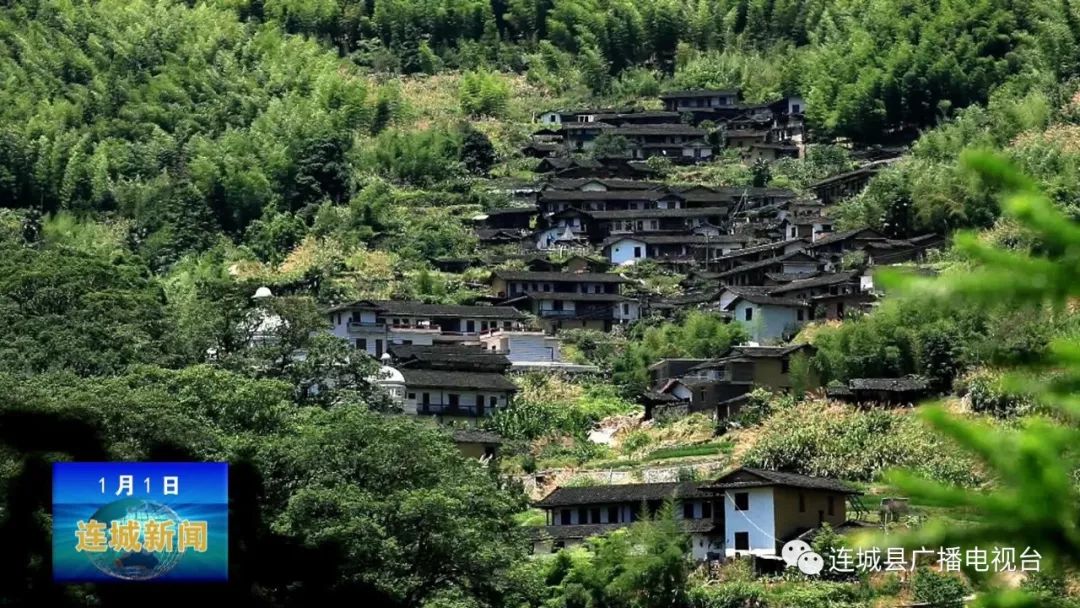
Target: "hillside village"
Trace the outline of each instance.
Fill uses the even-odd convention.
[[[0,606],[114,607],[208,603],[281,608],[362,604],[387,608],[1077,608],[1080,604],[1078,513],[1080,337],[1080,7],[1071,1],[943,0],[364,0],[33,0],[0,5],[0,390]],[[130,464],[214,470],[212,533],[177,546],[145,535],[203,514],[204,505],[135,477],[126,501],[95,474],[81,479],[102,503],[58,500],[60,471]],[[215,578],[186,578],[212,563]]]
[[[475,257],[434,260],[445,273],[490,267],[481,295],[469,306],[394,300],[360,300],[328,309],[332,333],[383,364],[378,382],[407,413],[449,426],[462,452],[494,465],[504,442],[488,421],[510,407],[519,388],[513,379],[527,373],[572,377],[599,373],[598,366],[566,360],[559,339],[565,330],[620,331],[642,320],[674,319],[694,309],[743,327],[747,340],[712,358],[658,358],[648,367],[649,387],[633,399],[641,406],[639,423],[703,414],[719,435],[734,421],[755,390],[784,394],[797,390],[869,407],[909,407],[931,393],[927,381],[917,376],[849,379],[845,385],[824,387],[816,372],[792,373],[793,361],[813,355],[814,346],[796,338],[806,324],[836,322],[874,310],[883,294],[872,276],[881,265],[917,264],[947,244],[944,235],[922,234],[906,239],[890,238],[869,227],[837,229],[829,213],[835,204],[858,193],[890,159],[867,160],[858,168],[814,182],[806,195],[775,187],[715,187],[659,181],[651,158],[682,166],[711,161],[715,151],[734,150],[747,165],[803,156],[809,137],[803,121],[804,99],[795,96],[757,105],[741,102],[739,91],[699,90],[663,94],[664,111],[616,108],[540,112],[538,129],[521,153],[536,158],[535,178],[512,185],[509,205],[490,209],[471,219],[480,246]],[[835,530],[869,526],[867,507],[843,480],[811,477],[789,471],[742,468],[712,480],[569,487],[535,486],[535,505],[546,511],[544,527],[533,530],[539,553],[573,545],[639,520],[641,504],[653,511],[670,498],[691,534],[694,558],[703,562],[747,554],[776,560],[782,545],[791,539],[812,539],[826,521]],[[644,292],[627,271],[646,260],[684,277],[678,297]],[[619,138],[619,154],[590,154],[614,138]],[[768,533],[749,530],[746,522],[768,522]],[[797,496],[798,500],[757,496],[764,491]],[[757,488],[750,494],[723,490],[730,488]],[[522,269],[498,268],[510,259]]]

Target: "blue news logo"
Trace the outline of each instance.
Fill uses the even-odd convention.
[[[53,579],[62,582],[125,581],[201,582],[226,581],[228,576],[228,465],[224,463],[56,463],[53,470]]]

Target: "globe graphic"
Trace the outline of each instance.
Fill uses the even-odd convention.
[[[126,498],[101,506],[91,518],[106,525],[106,535],[111,543],[111,522],[117,521],[122,524],[127,521],[135,520],[140,522],[140,528],[146,521],[155,520],[162,523],[173,522],[173,551],[164,552],[136,551],[116,551],[110,546],[105,552],[87,553],[93,565],[106,574],[117,578],[129,580],[149,580],[160,576],[168,572],[178,564],[182,555],[175,551],[175,539],[180,523],[180,518],[170,507],[159,503],[138,498]],[[143,540],[141,533],[139,539]]]

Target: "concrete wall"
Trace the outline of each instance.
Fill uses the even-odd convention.
[[[639,259],[644,259],[648,257],[647,252],[648,246],[643,242],[631,239],[624,239],[612,243],[609,247],[609,258],[612,264],[619,265],[633,262]],[[635,255],[635,248],[638,248],[637,255]]]
[[[797,309],[777,306],[753,304],[744,300],[736,304],[733,313],[733,320],[743,324],[750,336],[751,340],[762,344],[769,343],[776,343],[782,341],[784,332],[788,327],[798,324]],[[746,309],[753,309],[751,321],[746,321]]]
[[[725,532],[724,545],[725,557],[732,557],[736,556],[735,545],[735,532],[745,532],[749,533],[749,551],[740,551],[744,554],[776,555],[776,541],[773,488],[750,488],[743,490],[725,490],[724,511]],[[749,494],[749,510],[736,512],[734,495],[738,492],[745,492]]]

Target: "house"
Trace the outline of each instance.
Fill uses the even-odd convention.
[[[354,347],[375,357],[380,357],[389,346],[396,344],[431,345],[437,343],[454,343],[474,338],[479,334],[495,327],[508,329],[523,328],[526,317],[515,308],[504,306],[475,306],[427,304],[416,302],[389,300],[360,300],[331,308],[326,311],[333,335],[348,340]]]
[[[753,342],[762,343],[774,343],[790,339],[797,333],[803,324],[813,318],[811,306],[806,301],[780,297],[744,294],[736,297],[728,306],[726,310],[730,311],[733,322],[742,323]]]
[[[781,219],[781,227],[785,238],[790,239],[800,238],[812,242],[825,233],[831,233],[833,229],[833,221],[829,218],[819,215],[802,216],[792,215]]]
[[[681,122],[681,113],[669,111],[635,109],[630,111],[599,113],[595,115],[595,119],[617,125],[664,124],[675,124]]]
[[[709,225],[715,226],[724,222],[728,215],[727,207],[701,208],[691,208],[667,207],[663,208],[636,209],[613,211],[596,211],[587,213],[593,222],[591,226],[591,233],[602,238],[618,235],[632,234],[636,236],[642,233],[674,233],[685,232]]]
[[[602,250],[612,264],[617,265],[630,264],[642,259],[679,260],[689,262],[712,253],[718,255],[740,248],[746,241],[746,237],[726,235],[663,234],[623,234],[609,237],[602,242]]]
[[[867,255],[867,263],[878,265],[895,264],[910,261],[919,261],[923,259],[927,251],[931,249],[940,249],[946,247],[948,242],[946,238],[936,234],[931,233],[900,240],[890,240],[866,242],[864,249]]]
[[[503,442],[501,437],[496,433],[467,428],[456,428],[451,431],[452,439],[464,457],[478,459],[485,463],[497,458]]]
[[[609,132],[614,135],[625,138],[630,144],[632,158],[636,160],[645,160],[653,156],[665,157],[677,163],[691,163],[710,159],[712,155],[712,146],[705,141],[708,134],[706,130],[682,124],[632,124],[618,127]]]
[[[510,405],[517,386],[501,373],[403,367],[398,370],[403,376],[406,388],[404,413],[421,416],[431,416],[440,423],[452,422],[457,424],[476,425],[478,420]]]
[[[484,228],[491,229],[529,229],[533,220],[537,214],[536,206],[510,207],[491,209],[472,218],[475,223]]]
[[[669,379],[681,377],[690,369],[707,361],[707,359],[695,358],[664,358],[652,364],[647,368],[650,378],[650,385],[655,386],[661,384]]]
[[[533,505],[545,512],[546,524],[536,531],[533,553],[546,553],[579,544],[587,538],[613,531],[656,513],[668,499],[674,504],[674,516],[691,536],[692,556],[699,561],[718,558],[721,554],[721,532],[717,527],[715,518],[719,505],[714,493],[699,489],[700,482],[662,482],[576,487],[559,487]]]
[[[797,145],[788,143],[766,142],[752,143],[743,157],[752,162],[752,161],[763,160],[769,162],[775,161],[784,158],[791,158],[796,159],[802,157],[802,148]]]
[[[887,237],[868,227],[863,227],[840,232],[835,232],[821,236],[807,247],[817,257],[835,264],[840,262],[846,253],[857,250],[865,250],[870,246],[888,241]]]
[[[815,277],[792,280],[781,285],[771,287],[768,291],[769,295],[799,299],[810,302],[813,310],[813,319],[843,320],[848,312],[860,309],[876,299],[872,293],[862,288],[862,270],[852,270],[824,274]]]
[[[798,251],[806,250],[808,244],[805,240],[797,238],[781,241],[775,241],[759,245],[744,247],[721,256],[712,258],[707,266],[710,271],[724,272],[743,265],[768,259]]]
[[[765,143],[768,136],[768,130],[762,129],[733,129],[729,130],[721,130],[725,148],[734,149],[745,151],[749,150],[752,145],[756,144]]]
[[[592,149],[599,134],[617,129],[614,125],[600,121],[587,121],[589,122],[563,123],[559,129],[563,135],[565,147],[572,152],[586,152]]]
[[[583,177],[590,176],[603,169],[604,165],[596,159],[581,157],[548,157],[542,159],[534,170],[537,173],[551,173],[565,177]]]
[[[811,356],[815,349],[806,343],[788,346],[735,346],[719,358],[706,360],[689,367],[680,366],[680,376],[657,382],[644,400],[646,410],[644,418],[649,419],[661,411],[668,412],[673,411],[673,405],[681,407],[678,413],[711,412],[716,421],[723,421],[738,413],[743,402],[739,399],[758,386],[777,392],[787,392],[793,389],[797,380],[801,382],[804,390],[820,387],[820,381],[816,373],[809,369],[804,377],[796,379],[791,374],[791,360],[797,356]]]
[[[829,205],[860,193],[875,175],[896,159],[885,159],[887,160],[876,161],[859,168],[823,179],[808,186],[824,204]]]
[[[929,385],[925,378],[918,376],[911,375],[899,378],[861,378],[851,379],[846,386],[836,387],[829,387],[826,394],[831,398],[861,404],[912,405],[929,395]]]
[[[533,140],[521,148],[521,151],[524,156],[535,158],[545,158],[559,155],[565,150],[565,146],[559,141],[541,141]]]
[[[599,370],[595,366],[574,364],[563,361],[560,351],[560,339],[541,331],[509,330],[498,329],[485,334],[480,337],[481,346],[491,352],[503,355],[511,362],[511,371],[555,371],[571,373],[590,373]]]
[[[503,373],[510,369],[512,363],[504,353],[492,350],[479,345],[391,345],[387,351],[391,364],[399,371],[406,369],[427,369]]]
[[[740,91],[722,90],[685,90],[669,92],[660,96],[666,110],[690,116],[695,125],[707,119],[716,122],[731,118],[742,113],[742,109],[738,103],[741,96]]]
[[[772,558],[778,557],[784,544],[827,523],[837,528],[847,522],[847,501],[858,496],[859,492],[836,480],[783,472],[744,467],[740,467],[701,488],[715,494],[718,505],[723,504],[722,514],[723,554],[725,558],[751,555]]]
[[[794,277],[807,277],[815,275],[820,270],[820,264],[817,259],[800,250],[796,250],[785,254],[755,262],[748,263],[720,273],[716,276],[723,285],[741,285],[746,286],[763,285],[771,274],[788,275]]]
[[[638,319],[640,314],[639,303],[623,295],[622,286],[630,281],[618,274],[589,272],[547,272],[498,270],[493,273],[490,280],[491,289],[495,295],[504,299],[503,304],[520,307],[538,317],[545,331],[552,333],[560,329],[585,328],[609,331],[614,324],[626,323]]]

